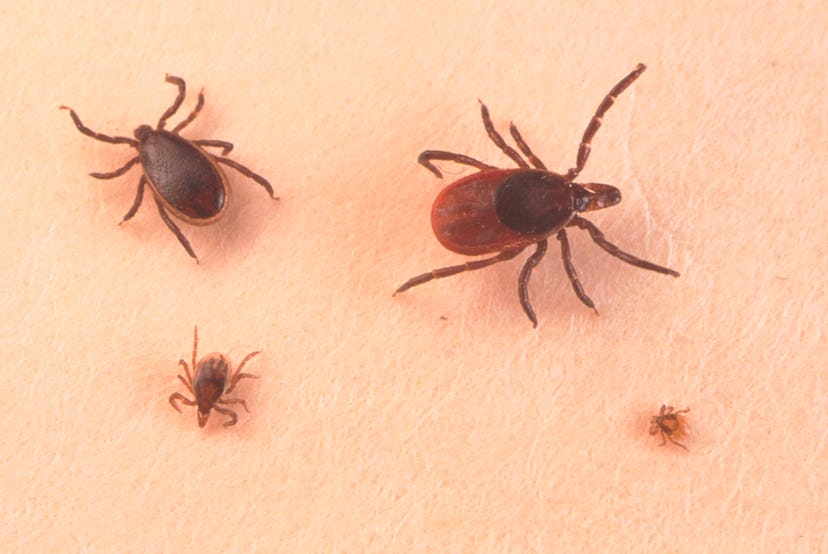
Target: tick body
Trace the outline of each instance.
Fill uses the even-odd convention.
[[[621,201],[620,190],[608,184],[574,182],[588,160],[592,139],[600,127],[603,116],[617,98],[647,68],[640,63],[633,71],[612,88],[597,109],[583,135],[576,159],[576,165],[564,174],[550,172],[524,141],[514,124],[510,125],[510,133],[520,151],[529,161],[507,144],[494,127],[486,106],[481,101],[481,114],[486,131],[493,142],[520,167],[513,169],[497,168],[465,155],[442,151],[426,150],[419,155],[418,162],[442,179],[442,174],[432,161],[451,161],[480,170],[451,184],[438,194],[433,205],[431,217],[433,231],[441,244],[453,252],[471,256],[497,253],[491,257],[430,271],[409,280],[398,289],[395,294],[432,280],[486,267],[515,257],[532,244],[536,248],[526,261],[518,279],[518,294],[521,305],[533,325],[537,327],[537,318],[529,300],[528,283],[532,272],[547,252],[549,237],[554,235],[560,242],[564,268],[578,298],[587,306],[595,311],[595,305],[583,289],[572,262],[566,227],[577,227],[588,232],[593,240],[608,253],[634,266],[677,277],[679,273],[628,254],[609,242],[598,228],[578,214],[613,206]]]
[[[212,409],[229,417],[222,425],[226,427],[234,425],[237,421],[237,414],[229,409],[217,405],[220,404],[240,404],[245,410],[249,412],[245,401],[237,398],[228,398],[223,396],[232,392],[242,378],[258,378],[258,376],[241,372],[246,363],[262,351],[252,352],[244,358],[236,372],[232,373],[230,360],[221,353],[213,353],[206,355],[196,363],[197,357],[198,337],[196,325],[194,332],[194,342],[192,358],[193,375],[189,366],[185,360],[181,359],[178,364],[184,368],[185,375],[178,374],[178,379],[182,381],[195,399],[190,399],[179,393],[173,393],[169,398],[169,402],[177,411],[181,412],[178,401],[190,406],[197,406],[198,427],[204,427]]]
[[[196,118],[205,103],[203,93],[199,92],[197,105],[186,119],[169,131],[164,128],[167,121],[178,109],[186,96],[186,86],[183,79],[168,75],[165,81],[177,85],[179,92],[173,104],[163,113],[155,129],[148,125],[141,125],[134,132],[135,139],[127,137],[111,137],[91,130],[83,124],[75,111],[65,106],[60,107],[68,110],[75,125],[80,132],[97,140],[113,144],[126,144],[136,149],[138,154],[117,170],[106,173],[91,173],[92,178],[111,179],[122,175],[138,163],[143,169],[133,204],[121,222],[132,219],[142,202],[145,187],[149,186],[162,219],[188,253],[199,261],[189,242],[169,215],[194,225],[208,225],[220,219],[229,205],[231,193],[226,177],[219,164],[230,166],[258,183],[276,200],[272,187],[266,179],[225,156],[234,148],[231,143],[219,140],[188,140],[178,133]],[[222,148],[222,157],[209,153],[207,147]]]
[[[664,446],[667,440],[676,445],[688,451],[687,447],[673,439],[673,435],[684,435],[684,427],[682,419],[679,415],[689,412],[689,408],[676,411],[673,406],[662,405],[659,414],[651,418],[649,434],[654,436],[659,432],[663,440],[659,446]]]

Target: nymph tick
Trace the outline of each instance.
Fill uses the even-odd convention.
[[[194,375],[191,377],[190,368],[184,359],[179,360],[179,365],[183,366],[186,377],[179,374],[178,379],[182,381],[194,397],[194,401],[176,392],[169,397],[169,402],[177,411],[181,412],[177,399],[189,406],[197,406],[198,426],[204,428],[212,409],[230,418],[222,424],[226,427],[234,425],[237,421],[237,414],[231,410],[219,406],[216,404],[240,404],[245,410],[249,412],[245,401],[237,398],[225,398],[224,395],[231,393],[242,378],[258,378],[257,375],[242,373],[242,369],[250,359],[261,353],[261,350],[250,353],[242,361],[235,373],[231,373],[231,363],[227,357],[219,353],[212,353],[205,356],[196,363],[198,343],[197,325],[195,328],[192,361]]]

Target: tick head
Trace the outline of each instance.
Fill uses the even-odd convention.
[[[206,425],[208,419],[210,414],[209,408],[206,412],[202,412],[200,408],[199,408],[197,412],[198,422],[199,427],[202,428]]]
[[[575,210],[579,212],[591,211],[606,208],[618,204],[621,200],[621,193],[619,189],[613,186],[599,183],[588,183],[582,184],[572,183],[574,199]]]
[[[148,125],[142,125],[135,129],[134,134],[135,138],[140,142],[145,141],[154,131],[154,129]]]

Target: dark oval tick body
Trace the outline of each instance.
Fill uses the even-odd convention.
[[[217,401],[223,394],[226,386],[230,363],[226,357],[219,353],[212,353],[205,356],[198,362],[193,379],[194,394],[198,407],[199,426],[204,426],[211,410]]]
[[[148,183],[156,194],[176,217],[195,225],[206,225],[219,219],[227,208],[230,200],[230,190],[223,172],[212,159],[209,153],[186,139],[166,131],[156,131],[148,126],[141,126],[135,134],[139,142],[138,150],[141,164]]]
[[[554,235],[560,243],[565,271],[578,298],[587,306],[595,310],[594,304],[584,291],[571,260],[571,250],[566,231],[570,226],[586,230],[597,244],[610,254],[634,266],[678,277],[678,272],[638,258],[625,252],[607,240],[598,228],[578,214],[611,206],[621,202],[621,192],[613,186],[599,183],[575,183],[576,179],[585,166],[591,150],[591,142],[601,125],[602,119],[619,95],[647,69],[642,63],[614,86],[599,105],[584,132],[576,158],[576,164],[563,175],[550,171],[531,150],[514,125],[510,125],[510,133],[521,153],[509,146],[495,129],[486,106],[481,102],[481,114],[484,126],[490,139],[520,167],[512,169],[497,168],[466,155],[436,150],[426,150],[419,155],[418,161],[440,179],[442,174],[432,161],[450,161],[475,168],[479,171],[444,187],[433,203],[431,216],[432,228],[439,242],[451,251],[470,256],[496,253],[496,255],[430,271],[410,279],[397,289],[396,294],[433,280],[487,267],[514,258],[532,244],[536,249],[527,259],[518,279],[519,300],[528,318],[536,327],[537,318],[529,300],[528,283],[533,270],[543,258],[548,248],[548,238]]]

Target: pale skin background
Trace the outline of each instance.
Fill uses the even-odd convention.
[[[821,1],[778,6],[744,2],[687,9],[664,3],[409,2],[396,7],[380,2],[333,2],[313,7],[148,2],[115,8],[96,2],[2,8],[2,273],[3,431],[0,435],[0,536],[7,551],[172,552],[824,552],[828,550],[826,352],[826,114],[826,9]],[[392,298],[391,293],[410,276],[467,260],[440,247],[429,228],[430,205],[441,187],[473,170],[441,163],[448,180],[438,181],[414,160],[423,149],[446,149],[502,166],[512,165],[483,133],[477,99],[484,99],[502,133],[513,119],[538,156],[559,172],[572,165],[583,128],[604,94],[640,61],[650,67],[607,114],[581,180],[615,184],[624,192],[621,205],[588,215],[620,248],[683,273],[677,279],[633,268],[604,253],[581,231],[570,232],[576,267],[601,316],[581,305],[566,279],[555,239],[529,288],[541,325],[533,330],[517,302],[516,279],[524,257],[481,271],[427,284]],[[61,104],[70,105],[97,132],[129,136],[140,123],[154,124],[176,95],[164,73],[185,77],[191,93],[173,124],[188,114],[202,85],[207,106],[183,135],[232,141],[234,159],[269,177],[282,201],[271,201],[259,186],[228,169],[234,197],[226,217],[209,228],[181,225],[202,260],[196,266],[162,223],[149,196],[133,221],[117,226],[133,200],[139,170],[113,181],[96,181],[86,173],[117,169],[134,151],[93,141],[77,132]],[[166,399],[184,387],[176,380],[178,358],[189,358],[196,322],[203,354],[220,350],[237,362],[250,350],[265,349],[247,368],[262,377],[239,386],[252,411],[226,430],[215,416],[200,430],[193,407],[177,414]],[[663,402],[690,407],[689,453],[648,435],[648,419]]]

